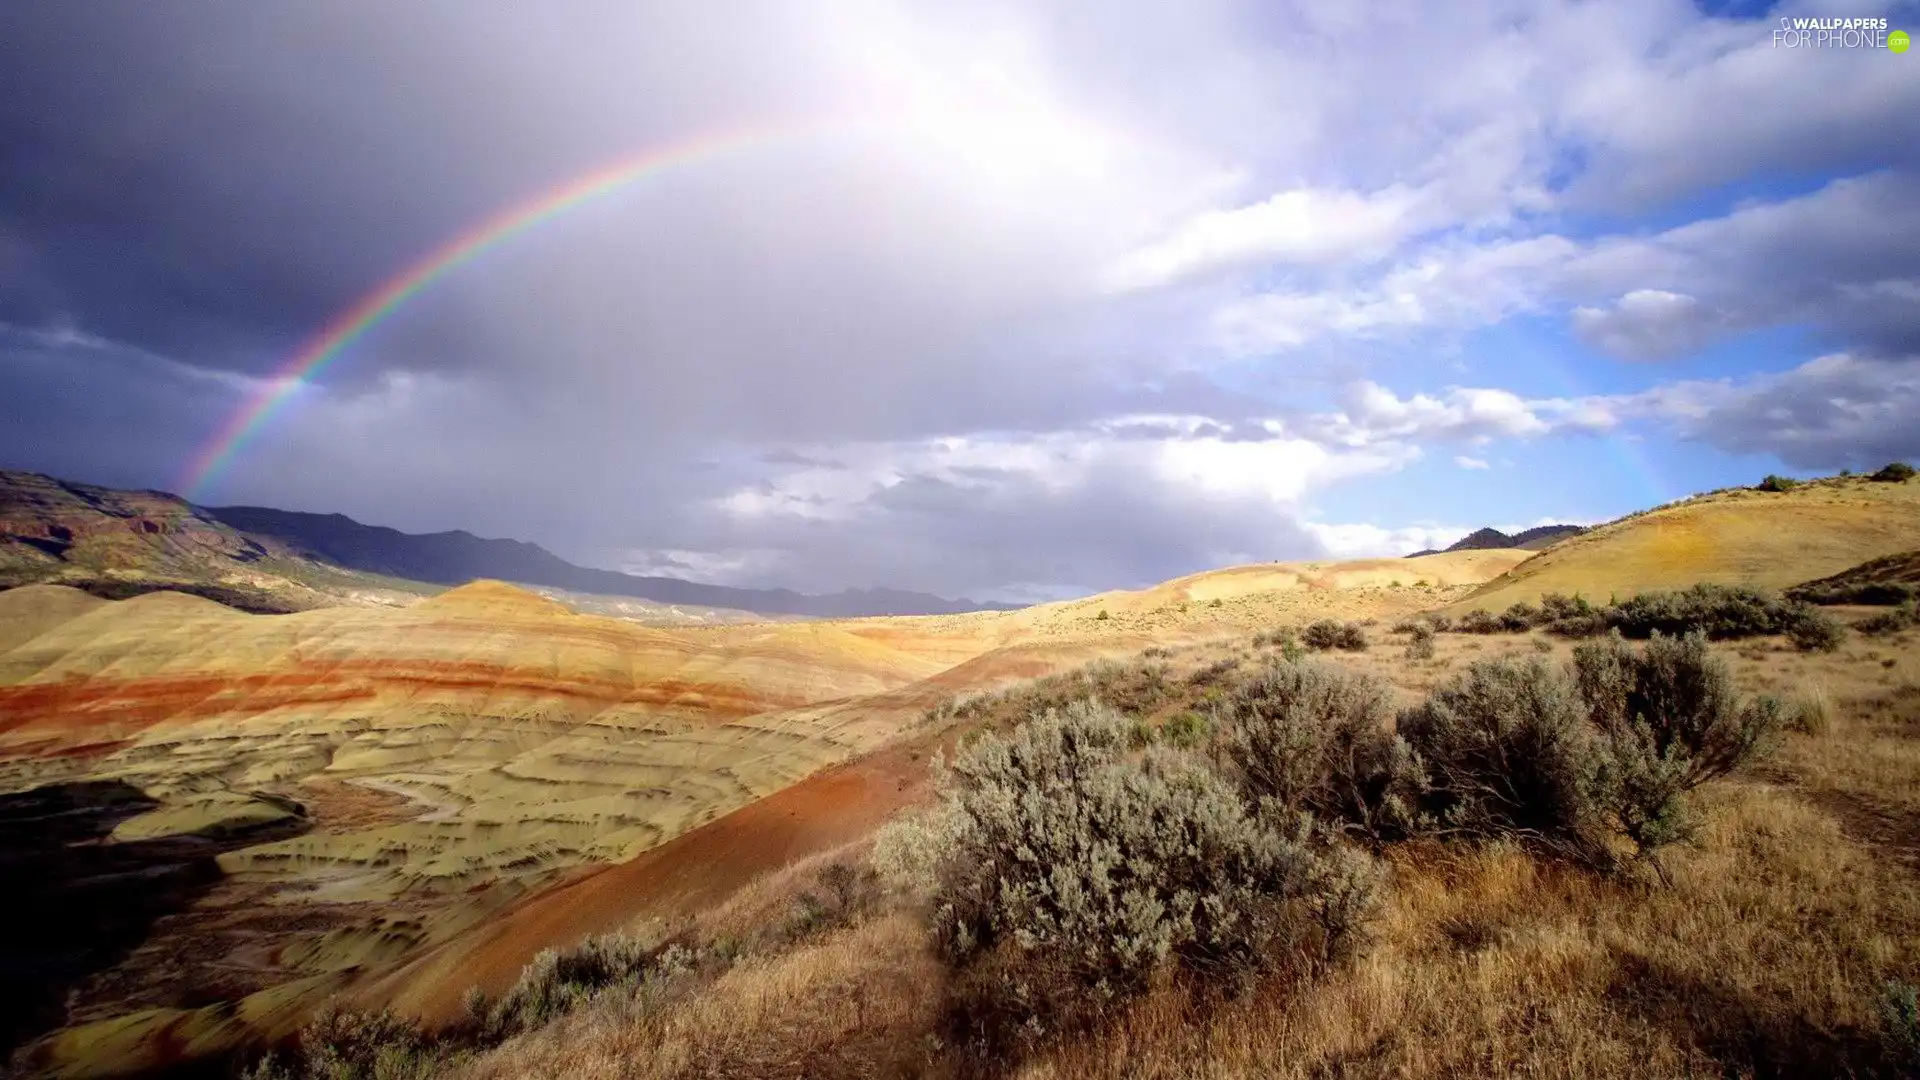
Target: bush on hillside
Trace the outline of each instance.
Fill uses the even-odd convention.
[[[1687,792],[1752,760],[1770,745],[1785,725],[1784,711],[1778,701],[1765,697],[1741,704],[1725,660],[1711,653],[1703,634],[1675,639],[1656,634],[1638,651],[1616,635],[1575,647],[1572,665],[1576,686],[1604,737],[1609,772],[1602,787],[1617,826],[1643,855],[1693,835],[1699,825],[1684,797]]]
[[[1512,659],[1482,660],[1434,691],[1424,704],[1400,714],[1398,730],[1425,765],[1431,785],[1426,805],[1445,831],[1478,836],[1512,835],[1590,861],[1602,853],[1595,832],[1603,802],[1599,788],[1605,777],[1605,759],[1572,680],[1536,656],[1524,662]]]
[[[1503,620],[1498,616],[1483,610],[1476,609],[1464,613],[1456,622],[1454,627],[1458,632],[1476,634],[1488,634],[1506,632],[1507,628]]]
[[[1788,612],[1785,632],[1790,641],[1802,651],[1833,652],[1844,642],[1847,627],[1832,616],[1805,606],[1797,606]]]
[[[1238,669],[1242,662],[1239,657],[1230,655],[1203,666],[1190,673],[1187,679],[1187,684],[1192,687],[1207,687],[1221,683],[1234,671]]]
[[[1309,649],[1320,651],[1335,649],[1350,651],[1364,651],[1367,647],[1367,641],[1363,630],[1359,624],[1352,622],[1340,622],[1322,619],[1311,623],[1302,631],[1301,641]]]
[[[1657,632],[1667,636],[1680,636],[1697,631],[1705,634],[1711,641],[1789,633],[1798,625],[1819,615],[1807,605],[1784,601],[1775,596],[1749,587],[1702,583],[1677,592],[1655,591],[1642,593],[1607,609],[1607,622],[1628,638],[1645,639]]]
[[[1539,610],[1524,602],[1515,602],[1500,617],[1501,629],[1511,632],[1524,632],[1530,629],[1540,617]]]
[[[1597,613],[1598,609],[1589,601],[1577,594],[1570,597],[1560,593],[1549,593],[1542,596],[1540,602],[1540,614],[1541,620],[1549,623],[1558,620],[1588,617]]]
[[[985,735],[940,772],[943,797],[955,820],[953,847],[932,896],[935,938],[941,955],[956,968],[955,1033],[965,1043],[993,1043],[1065,1022],[1114,998],[1141,989],[1168,963],[1200,972],[1242,972],[1287,956],[1312,966],[1342,955],[1377,900],[1379,872],[1370,859],[1298,825],[1284,827],[1251,815],[1232,786],[1194,757],[1159,745],[1131,754],[1128,723],[1097,703],[1080,703],[1030,720],[1005,737]]]
[[[1380,840],[1406,836],[1416,829],[1425,780],[1421,764],[1404,740],[1391,732],[1390,688],[1381,680],[1314,663],[1272,664],[1255,678],[1239,683],[1215,710],[1212,750],[1250,805],[1266,805],[1289,812],[1305,812]]]
[[[1913,602],[1920,594],[1920,589],[1904,582],[1860,582],[1844,584],[1796,586],[1786,592],[1787,599],[1823,606],[1849,605],[1870,606],[1897,606]]]
[[[1585,638],[1607,633],[1610,628],[1606,611],[1595,610],[1585,614],[1571,615],[1553,619],[1545,623],[1543,629],[1548,633],[1556,636],[1570,638]]]
[[[286,1055],[266,1055],[243,1073],[245,1080],[421,1080],[439,1073],[447,1055],[415,1022],[388,1011],[362,1012],[329,1003],[302,1029],[293,1049]]]
[[[1917,474],[1915,467],[1905,462],[1891,462],[1871,475],[1870,479],[1879,482],[1904,482],[1912,478]]]
[[[1920,625],[1920,613],[1911,601],[1894,609],[1876,614],[1856,624],[1855,629],[1867,636],[1884,636],[1894,634]]]
[[[1211,727],[1210,722],[1198,713],[1189,710],[1177,713],[1167,718],[1160,729],[1160,737],[1171,745],[1185,749],[1194,749],[1206,743]]]
[[[1436,653],[1436,631],[1432,624],[1425,622],[1410,623],[1408,642],[1404,654],[1405,659],[1412,661],[1432,659]]]
[[[569,949],[543,949],[522,971],[520,978],[497,1002],[477,1001],[470,1007],[484,1041],[493,1042],[543,1026],[612,987],[633,987],[651,979],[676,974],[691,966],[692,954],[677,944],[662,944],[619,932],[592,937]]]
[[[1757,490],[1765,492],[1784,492],[1789,491],[1799,486],[1800,482],[1796,480],[1778,475],[1770,474],[1763,479],[1757,486]]]

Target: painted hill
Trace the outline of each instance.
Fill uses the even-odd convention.
[[[1452,609],[1502,610],[1516,602],[1536,602],[1543,593],[1581,594],[1598,602],[1650,590],[1684,588],[1700,582],[1749,585],[1777,591],[1855,567],[1865,561],[1912,550],[1920,531],[1920,482],[1884,483],[1861,477],[1836,477],[1806,482],[1782,493],[1740,488],[1709,493],[1616,520],[1557,543],[1476,590]]]
[[[1510,535],[1490,527],[1479,529],[1444,549],[1428,549],[1413,553],[1409,558],[1416,558],[1446,552],[1511,549],[1539,551],[1561,540],[1587,531],[1586,526],[1551,524],[1530,528]]]
[[[0,470],[0,587],[40,582],[68,585],[107,599],[123,599],[160,588],[196,594],[243,610],[276,614],[339,604],[401,606],[450,586],[483,579],[509,580],[578,595],[584,606],[654,622],[733,622],[748,614],[821,618],[898,614],[943,614],[1010,607],[881,588],[814,596],[786,590],[737,589],[662,577],[643,577],[576,566],[529,542],[478,537],[463,531],[418,535],[360,523],[344,516],[249,507],[203,508],[166,492],[115,490],[26,472]],[[629,602],[594,603],[587,597],[618,597]]]
[[[166,1065],[170,1056],[216,1055],[251,1037],[283,1033],[326,998],[390,988],[411,1003],[456,996],[476,979],[475,947],[510,972],[541,947],[573,941],[593,914],[575,901],[595,888],[609,918],[665,891],[693,895],[898,806],[910,771],[851,783],[835,768],[910,734],[938,700],[1166,642],[1201,642],[1324,616],[1397,618],[1454,598],[1527,556],[1526,552],[1455,552],[1425,560],[1268,564],[1211,571],[1149,588],[1014,611],[857,620],[658,627],[576,613],[559,601],[499,581],[476,581],[399,608],[337,606],[267,617],[170,591],[109,603],[55,584],[0,591],[0,831],[39,836],[45,817],[88,826],[32,902],[72,917],[30,925],[47,952],[77,958],[56,977],[36,974],[26,1030],[55,1032],[32,1052],[55,1074],[92,1075]],[[96,867],[126,882],[191,858],[200,875],[132,896],[85,893]],[[648,854],[706,829],[735,839],[650,875]],[[841,792],[834,815],[801,797],[815,778]],[[134,864],[86,862],[104,845]],[[107,924],[75,898],[123,912]],[[121,951],[93,947],[105,925]]]

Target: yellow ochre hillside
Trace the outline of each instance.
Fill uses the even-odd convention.
[[[1837,573],[1863,562],[1920,546],[1920,483],[1881,483],[1861,477],[1834,477],[1806,483],[1784,492],[1735,489],[1708,494],[1617,520],[1561,542],[1481,586],[1448,610],[1502,610],[1517,602],[1535,603],[1545,593],[1579,594],[1598,603],[1648,590],[1681,589],[1700,582],[1749,585],[1774,590]]]

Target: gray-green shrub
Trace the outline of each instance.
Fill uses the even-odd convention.
[[[1617,635],[1575,646],[1572,664],[1575,682],[1603,736],[1607,768],[1603,791],[1615,824],[1644,856],[1663,846],[1692,837],[1699,821],[1684,797],[1691,790],[1759,756],[1776,740],[1787,719],[1779,702],[1766,696],[1742,703],[1724,659],[1712,653],[1703,634],[1695,633],[1679,639],[1655,634],[1641,650],[1629,646]]]
[[[303,1027],[292,1049],[288,1054],[264,1056],[242,1074],[246,1080],[423,1080],[439,1072],[451,1051],[437,1044],[416,1022],[387,1011],[355,1011],[330,1002]]]
[[[1616,636],[1575,646],[1572,663],[1579,692],[1588,701],[1595,722],[1608,733],[1644,728],[1657,754],[1675,753],[1686,761],[1686,778],[1689,788],[1726,774],[1762,753],[1781,731],[1783,710],[1777,700],[1765,696],[1742,703],[1725,660],[1711,651],[1703,634],[1695,633],[1679,639],[1657,635],[1638,651]]]
[[[935,939],[945,960],[959,968],[986,962],[997,975],[972,987],[1002,986],[990,1008],[1040,1016],[1058,992],[1095,1002],[1142,987],[1160,966],[1174,962],[1196,970],[1247,970],[1283,954],[1318,963],[1343,952],[1376,900],[1379,873],[1371,861],[1351,848],[1325,842],[1299,822],[1286,825],[1251,815],[1234,787],[1194,756],[1159,745],[1131,754],[1126,720],[1098,703],[1081,703],[1031,719],[1007,736],[984,736],[940,770],[943,798],[954,817],[953,848],[932,898]]]
[[[1274,663],[1253,678],[1236,685],[1214,712],[1212,752],[1239,786],[1249,804],[1311,815],[1381,840],[1404,836],[1415,830],[1425,782],[1422,766],[1405,741],[1392,732],[1391,690],[1383,681],[1319,663]]]
[[[1602,854],[1596,833],[1601,817],[1606,764],[1586,706],[1569,676],[1537,656],[1524,661],[1507,658],[1478,661],[1432,693],[1425,703],[1400,714],[1399,733],[1423,761],[1430,782],[1427,807],[1444,831],[1482,836],[1512,835],[1579,857],[1596,858]]]
[[[1404,654],[1407,660],[1431,660],[1436,654],[1436,631],[1432,624],[1422,621],[1408,624],[1408,641]]]
[[[1883,636],[1893,634],[1920,625],[1920,613],[1912,602],[1908,601],[1900,606],[1874,615],[1856,624],[1855,629],[1867,636]]]
[[[481,1004],[482,1039],[492,1042],[545,1025],[612,987],[633,987],[651,978],[671,976],[691,966],[693,954],[677,944],[663,944],[618,932],[591,937],[569,949],[544,949],[523,969],[518,981],[497,1001]]]
[[[1301,641],[1307,648],[1319,651],[1336,649],[1348,651],[1364,651],[1368,645],[1363,629],[1356,623],[1323,619],[1311,623],[1302,631]]]
[[[1502,628],[1510,632],[1523,632],[1530,629],[1540,618],[1539,610],[1524,602],[1515,602],[1499,617]]]
[[[1474,609],[1462,614],[1455,624],[1455,629],[1461,633],[1488,634],[1506,632],[1508,628],[1500,617],[1484,610]]]
[[[1804,605],[1795,605],[1790,609],[1784,631],[1791,642],[1802,651],[1814,651],[1831,652],[1836,650],[1845,639],[1846,627],[1833,616]]]

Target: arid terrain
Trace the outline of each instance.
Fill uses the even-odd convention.
[[[1419,612],[1503,611],[1553,592],[1604,599],[1705,581],[1780,589],[1920,546],[1920,485],[1853,478],[1777,493],[1730,491],[1631,517],[1535,551],[1469,550],[1401,559],[1243,566],[1021,611],[830,621],[661,626],[587,613],[505,583],[478,581],[404,606],[331,604],[288,614],[254,614],[174,591],[108,601],[53,583],[0,591],[0,824],[46,932],[11,929],[38,980],[11,991],[9,1036],[29,1074],[115,1075],[226,1056],[292,1032],[329,998],[443,1023],[459,1017],[468,988],[504,992],[541,950],[636,926],[752,926],[792,904],[823,860],[860,858],[877,827],[930,797],[928,761],[958,730],[926,719],[943,701],[1011,688],[996,722],[1017,720],[1025,681],[1103,661],[1158,656],[1177,691],[1154,691],[1142,722],[1209,708],[1212,677],[1271,655],[1316,619],[1356,622],[1370,649],[1337,653],[1341,665],[1382,676],[1410,704],[1478,657],[1567,655],[1569,644],[1542,632],[1439,635],[1431,656],[1404,655],[1392,628]],[[1791,735],[1777,756],[1712,793],[1703,841],[1673,857],[1667,887],[1604,880],[1506,848],[1394,853],[1396,884],[1375,951],[1311,994],[1245,998],[1203,1010],[1172,987],[1147,997],[1104,1036],[1058,1044],[1021,1065],[1022,1075],[1675,1075],[1701,1071],[1789,1075],[1797,1065],[1855,1061],[1844,1044],[1872,1027],[1870,983],[1919,969],[1920,669],[1912,629],[1807,653],[1769,638],[1725,645],[1743,690],[1817,699],[1827,726]],[[671,1013],[620,1027],[621,1004],[603,1002],[463,1064],[471,1075],[795,1075],[941,1071],[925,1060],[940,984],[906,902],[743,962]],[[736,1062],[721,1072],[617,1067],[647,1044],[664,1056]],[[872,1015],[835,1019],[849,986],[877,996]]]

